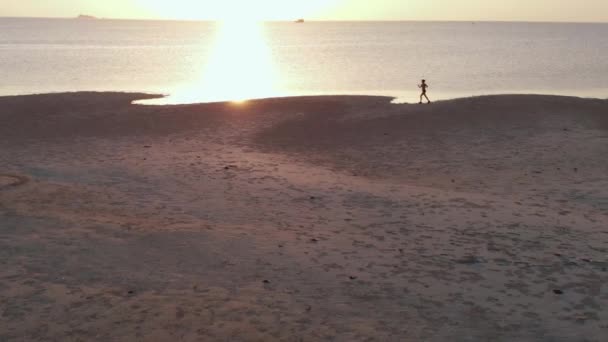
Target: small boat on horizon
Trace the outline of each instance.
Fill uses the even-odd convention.
[[[97,19],[98,18],[90,15],[88,15],[80,14],[76,19],[93,20]]]

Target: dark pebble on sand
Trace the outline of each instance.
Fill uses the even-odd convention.
[[[356,280],[358,278],[355,276],[350,276],[349,278],[352,280]]]
[[[133,295],[135,292],[136,291],[130,290],[128,292],[129,295]]]
[[[473,256],[466,256],[456,260],[457,263],[464,264],[476,264],[480,262],[480,261],[477,257]]]
[[[314,239],[309,240],[314,243],[318,242],[318,239],[312,238]]]
[[[553,290],[553,293],[559,295],[563,294],[563,291],[561,290],[555,289],[557,290]]]
[[[559,257],[563,256],[559,253],[555,253],[554,255],[558,257]]]
[[[310,305],[306,307],[306,311],[308,312],[312,310],[312,308]]]
[[[151,146],[149,145],[145,145],[144,148],[151,148]]]
[[[593,261],[591,260],[586,258],[582,258],[584,259],[580,259],[585,262],[590,263]]]
[[[578,168],[576,168],[572,169],[576,172],[578,172]]]
[[[310,198],[309,196],[310,200],[314,200],[317,198],[314,196],[310,196]]]
[[[264,285],[265,284],[269,284],[271,282],[268,280],[263,280]]]

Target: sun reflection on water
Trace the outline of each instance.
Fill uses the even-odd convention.
[[[143,101],[147,104],[170,104],[225,101],[243,102],[249,99],[283,96],[278,88],[278,75],[269,46],[266,40],[264,23],[250,21],[228,21],[221,23],[212,49],[201,74],[192,81],[176,87],[167,98],[149,101]]]

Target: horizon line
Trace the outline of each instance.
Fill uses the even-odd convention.
[[[426,22],[467,23],[530,23],[553,24],[608,24],[608,21],[585,21],[537,20],[494,20],[490,19],[478,20],[470,19],[472,20],[462,19],[457,20],[433,19],[311,19],[309,20],[305,19],[306,22],[394,22]],[[157,18],[123,18],[101,17],[92,16],[92,19],[79,19],[82,20],[134,21],[153,21],[176,22],[221,22],[225,20],[221,19],[179,19]],[[52,16],[48,17],[40,16],[0,16],[0,19],[36,19],[79,20],[78,16],[69,17],[59,16]],[[270,20],[256,20],[259,22],[274,22],[278,23],[287,22],[293,22],[298,19],[287,19],[279,20],[274,19]]]

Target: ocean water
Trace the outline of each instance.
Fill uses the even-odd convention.
[[[393,96],[404,102],[417,102],[417,85],[423,77],[430,83],[429,96],[433,99],[503,93],[540,93],[608,98],[608,24],[449,22],[309,22],[305,23],[193,22],[0,18],[0,95],[8,95],[73,91],[141,91],[170,95],[155,103],[187,103],[298,95],[356,94]]]

